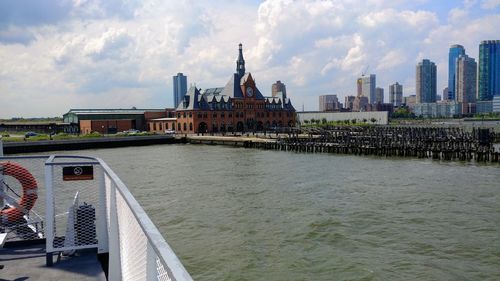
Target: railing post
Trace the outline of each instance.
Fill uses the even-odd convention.
[[[122,280],[122,275],[121,273],[122,269],[121,264],[120,241],[119,230],[117,210],[116,195],[116,187],[114,183],[110,185],[110,208],[109,212],[110,218],[110,222],[109,253],[108,276],[110,281],[115,281]]]
[[[3,145],[2,136],[0,136],[0,157],[3,157],[4,156],[3,149]]]
[[[54,233],[54,208],[53,179],[54,167],[47,164],[53,161],[53,156],[51,156],[45,164],[45,177],[46,199],[46,213],[46,225],[45,229],[46,247],[46,262],[47,266],[52,266],[53,262],[52,258]]]
[[[107,210],[106,185],[110,186],[110,181],[106,182],[106,178],[104,175],[104,171],[101,165],[99,171],[99,213],[97,217],[97,223],[98,253],[105,253],[109,252],[108,235],[107,214]]]

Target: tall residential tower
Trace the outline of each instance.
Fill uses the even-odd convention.
[[[390,103],[394,105],[393,106],[397,107],[401,106],[401,105],[403,101],[403,89],[402,85],[397,82],[396,83],[389,86],[389,95]]]
[[[437,73],[437,69],[435,63],[427,59],[423,59],[423,61],[418,63],[416,70],[416,103],[432,103],[436,102],[436,97],[437,91],[436,87]]]
[[[272,84],[272,97],[274,97],[281,96],[282,98],[286,98],[286,85],[279,80],[276,83]]]
[[[456,98],[456,92],[455,88],[456,80],[456,61],[460,55],[465,55],[465,50],[463,46],[461,45],[455,44],[457,45],[452,45],[449,50],[448,73],[448,92],[446,97],[442,97],[445,98],[449,100],[455,100]]]
[[[469,113],[474,113],[470,108],[469,103],[476,103],[476,86],[477,64],[474,59],[469,57],[466,55],[462,55],[457,58],[456,63],[456,81],[455,85],[456,97],[456,101],[462,104],[462,113],[466,114]]]
[[[174,104],[174,108],[177,108],[182,101],[184,95],[186,94],[187,90],[187,76],[184,76],[183,73],[179,73],[175,76],[173,76],[173,88]]]
[[[500,40],[489,40],[487,41],[482,41],[479,47],[479,51],[478,84],[478,97],[480,101],[492,100],[495,95],[500,97]]]

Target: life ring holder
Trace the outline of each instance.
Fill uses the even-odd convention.
[[[15,162],[7,162],[0,162],[0,171],[6,176],[10,176],[16,179],[21,185],[23,190],[22,195],[19,201],[12,204],[7,208],[1,210],[0,220],[0,224],[11,223],[18,223],[23,217],[26,214],[32,209],[38,197],[37,192],[38,186],[35,178],[26,168]]]

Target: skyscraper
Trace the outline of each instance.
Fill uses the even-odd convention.
[[[465,55],[465,50],[463,46],[461,45],[455,44],[457,45],[452,45],[449,50],[448,79],[448,90],[447,97],[445,97],[449,100],[455,100],[456,98],[456,92],[455,88],[456,80],[455,74],[456,76],[456,62],[457,58],[461,55]]]
[[[403,87],[397,81],[396,83],[389,86],[389,89],[390,103],[394,105],[393,106],[397,107],[401,106],[403,99]]]
[[[358,96],[363,96],[369,98],[368,103],[376,103],[376,95],[375,91],[376,87],[376,75],[372,74],[368,75],[370,76],[366,76],[362,75],[362,77],[358,78],[357,82]]]
[[[466,55],[462,55],[457,58],[456,63],[456,75],[455,73],[456,81],[455,85],[456,95],[456,101],[462,104],[462,113],[472,113],[468,104],[476,102],[476,86],[477,64],[475,60],[471,58]]]
[[[319,98],[319,110],[322,111],[340,111],[341,107],[341,103],[339,103],[337,96],[338,95],[320,95]]]
[[[286,85],[279,80],[276,83],[272,84],[272,97],[276,97],[281,93],[282,98],[286,98]]]
[[[179,73],[175,76],[173,76],[173,89],[174,103],[174,107],[177,108],[182,101],[184,95],[186,94],[187,90],[187,76],[184,76],[183,73]]]
[[[436,75],[437,71],[435,63],[427,59],[423,59],[423,61],[418,63],[416,69],[416,91],[417,103],[432,103],[436,102],[436,83],[437,77]]]
[[[500,40],[488,40],[486,41],[482,41],[479,47],[479,59],[478,92],[478,96],[480,101],[492,100],[495,95],[500,96]]]
[[[376,87],[375,103],[384,103],[384,89],[382,88]]]

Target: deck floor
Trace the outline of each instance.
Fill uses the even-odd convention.
[[[53,258],[54,262],[53,267],[47,267],[46,264],[45,244],[38,244],[36,245],[21,246],[0,248],[0,265],[5,266],[0,271],[0,281],[14,280],[18,281],[31,280],[52,280],[56,281],[65,280],[106,280],[104,272],[97,258],[96,250],[79,251],[74,256],[68,257],[61,257],[60,261],[55,254]]]

